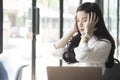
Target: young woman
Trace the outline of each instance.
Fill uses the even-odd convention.
[[[109,68],[113,66],[114,62],[114,56],[115,44],[114,40],[108,31],[105,25],[104,19],[100,9],[98,5],[95,3],[86,2],[79,6],[78,7],[76,12],[74,26],[70,29],[68,33],[62,37],[59,41],[54,44],[55,50],[53,54],[53,55],[58,56],[63,58],[64,60],[65,61],[70,64],[72,63],[76,63],[78,64],[82,62],[88,64],[85,66],[97,66],[102,68],[104,74],[104,72],[105,68]]]

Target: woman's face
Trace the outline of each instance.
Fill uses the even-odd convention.
[[[87,14],[89,14],[84,11],[78,11],[77,14],[77,22],[78,28],[80,33],[83,34],[84,33],[85,25],[87,22]]]

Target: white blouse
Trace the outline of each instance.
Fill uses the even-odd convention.
[[[90,66],[101,67],[102,69],[102,73],[104,73],[105,69],[105,63],[109,55],[111,48],[111,42],[105,39],[101,41],[100,41],[95,37],[93,36],[89,41],[88,43],[80,43],[79,46],[74,49],[76,56],[77,61],[79,61],[78,63],[70,64],[67,65],[72,66]],[[58,49],[57,48],[56,50],[54,46],[54,51],[53,54],[54,56],[62,59],[62,56],[65,51],[66,51],[67,47],[62,48]]]

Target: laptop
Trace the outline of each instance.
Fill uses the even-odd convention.
[[[48,66],[47,68],[47,72],[48,80],[101,80],[102,76],[102,69],[99,67],[60,67],[56,66],[58,67],[54,66]]]

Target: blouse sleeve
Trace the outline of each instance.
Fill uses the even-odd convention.
[[[96,63],[101,62],[105,62],[108,57],[109,54],[111,49],[111,45],[110,41],[106,40],[108,41],[102,41],[104,40],[100,41],[96,41],[93,45],[93,47],[88,47],[88,44],[86,43],[80,43],[78,47],[73,50],[75,50],[76,58],[78,61],[84,62],[88,62],[93,63],[91,62]]]
[[[52,55],[56,57],[57,58],[62,59],[63,54],[67,49],[67,47],[56,49],[54,45],[52,45]]]

